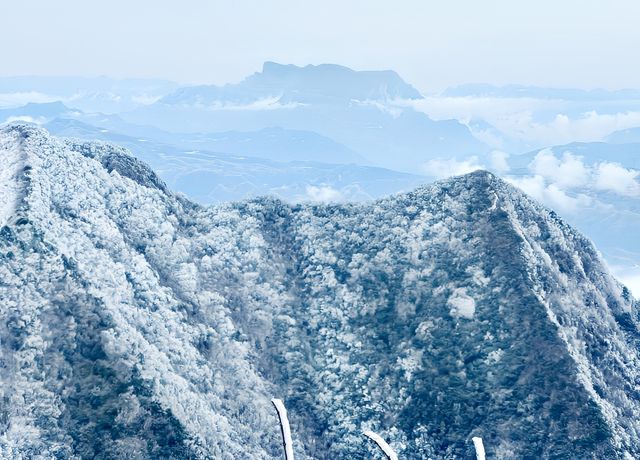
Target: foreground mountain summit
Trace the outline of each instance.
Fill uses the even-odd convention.
[[[150,169],[117,147],[55,139],[42,130],[18,124],[0,131],[0,458],[167,458],[272,459],[281,456],[280,431],[269,398],[280,397],[288,404],[297,458],[334,459],[381,458],[361,433],[370,428],[389,441],[402,459],[472,458],[471,436],[483,437],[489,458],[638,458],[640,454],[640,324],[638,311],[627,291],[610,276],[592,245],[551,213],[489,173],[478,172],[366,205],[289,205],[267,198],[206,209],[170,193]]]

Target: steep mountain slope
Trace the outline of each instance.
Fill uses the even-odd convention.
[[[481,171],[366,205],[292,206],[267,198],[205,209],[171,194],[150,169],[118,148],[102,144],[66,142],[51,137],[44,131],[22,125],[0,131],[1,180],[12,199],[2,199],[0,246],[0,457],[167,458],[277,458],[280,453],[279,428],[268,399],[281,396],[289,408],[297,458],[340,459],[380,458],[360,433],[371,428],[390,442],[402,459],[472,458],[471,436],[483,436],[489,458],[632,458],[640,456],[640,372],[638,311],[627,291],[608,274],[593,246],[554,215],[492,175]]]

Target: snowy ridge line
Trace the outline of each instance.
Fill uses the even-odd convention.
[[[7,128],[3,127],[0,131],[0,227],[5,226],[14,214],[24,194],[25,185],[23,180],[19,177],[25,166],[26,156],[22,143],[22,139],[16,129],[12,127]]]
[[[283,443],[285,452],[285,460],[294,460],[292,441],[290,427],[289,423],[286,409],[281,399],[274,398],[271,401],[275,407],[278,414],[283,439]]]
[[[398,460],[398,456],[385,440],[373,431],[366,430],[362,433],[376,443],[387,457],[390,460]]]

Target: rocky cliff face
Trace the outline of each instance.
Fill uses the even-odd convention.
[[[489,458],[637,458],[640,454],[640,317],[628,292],[611,277],[591,243],[563,223],[561,219],[489,173],[477,172],[365,205],[291,206],[269,198],[205,209],[169,192],[152,171],[120,149],[104,144],[63,141],[29,126],[10,126],[0,134],[0,458],[161,458],[272,459],[281,455],[280,434],[270,397],[281,397],[288,406],[297,458],[336,459],[380,458],[360,433],[367,428],[380,433],[403,459],[472,458],[471,436],[483,437]]]

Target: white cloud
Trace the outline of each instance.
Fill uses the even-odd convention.
[[[389,103],[373,100],[360,100],[352,99],[351,102],[353,104],[366,107],[374,107],[381,111],[390,115],[394,118],[397,118],[403,114],[403,108],[393,103],[389,104]]]
[[[500,135],[497,130],[487,129],[482,129],[474,126],[471,124],[467,126],[470,131],[474,137],[484,143],[493,148],[499,149],[503,148],[505,143],[503,138]]]
[[[551,208],[566,214],[574,214],[578,212],[584,212],[585,208],[606,206],[597,199],[597,190],[604,190],[613,192],[620,195],[633,197],[640,196],[640,184],[637,179],[640,175],[640,171],[630,170],[616,163],[602,162],[593,166],[585,165],[581,157],[576,156],[570,152],[565,152],[561,158],[556,156],[552,150],[546,149],[540,151],[529,165],[532,176],[514,177],[506,177],[508,181],[522,190],[536,200]]]
[[[594,188],[598,190],[604,190],[613,192],[623,196],[640,196],[640,184],[637,179],[640,172],[632,169],[628,169],[616,163],[606,162],[601,162],[593,166],[585,165],[581,157],[575,155],[568,151],[563,153],[561,158],[557,157],[551,149],[542,149],[528,167],[533,174],[544,179],[545,183],[555,185],[559,189]]]
[[[439,120],[457,119],[466,122],[473,119],[483,119],[491,122],[509,115],[552,108],[559,106],[559,101],[537,99],[531,98],[508,98],[468,96],[464,97],[453,97],[433,96],[417,100],[399,100],[394,102],[398,105],[410,106],[429,115],[432,119]]]
[[[306,187],[306,193],[307,197],[310,201],[319,202],[331,202],[342,201],[343,197],[340,191],[330,186],[316,186],[310,185]]]
[[[240,104],[223,102],[217,101],[212,104],[204,105],[206,104],[198,103],[194,104],[195,107],[216,111],[254,111],[267,110],[290,109],[306,105],[298,102],[292,102],[284,104],[280,102],[280,96],[275,96],[273,97],[263,98],[247,104]]]
[[[415,101],[395,101],[396,105],[409,106],[425,113],[435,120],[456,119],[466,124],[472,119],[482,119],[489,123],[507,138],[514,139],[538,146],[564,144],[572,142],[586,142],[599,141],[614,131],[640,126],[640,112],[632,111],[602,114],[594,110],[586,111],[578,116],[571,117],[566,114],[567,101],[548,99],[482,97],[478,96],[462,97],[446,97],[435,96]],[[496,148],[501,148],[501,140],[492,133],[479,130],[473,130],[474,135]],[[534,113],[556,113],[555,117],[545,122],[535,121]]]
[[[439,178],[443,178],[470,173],[479,169],[485,169],[485,167],[479,162],[477,157],[473,156],[461,161],[455,159],[436,159],[427,161],[422,168],[423,172],[427,175]]]
[[[158,101],[162,98],[162,95],[158,95],[138,94],[140,95],[135,95],[131,96],[131,100],[134,102],[138,104],[145,105],[150,105]]]
[[[495,150],[490,153],[491,168],[499,174],[503,174],[509,171],[510,168],[507,160],[509,156],[507,153],[497,150]]]
[[[514,177],[505,178],[511,183],[522,190],[533,198],[551,208],[561,212],[569,213],[573,213],[584,207],[591,205],[593,202],[592,198],[584,194],[577,194],[574,196],[570,195],[556,184],[547,184],[544,177],[540,175],[539,175],[518,178]]]
[[[640,196],[640,184],[636,179],[640,174],[640,172],[628,169],[618,164],[604,162],[597,165],[595,169],[595,187],[601,190],[607,190],[612,191],[620,195],[629,196]]]
[[[564,114],[560,113],[551,121],[547,123],[534,122],[530,120],[519,127],[519,131],[527,140],[539,142],[545,144],[561,144],[579,141],[584,142],[600,141],[611,132],[640,125],[640,112],[622,112],[611,114],[600,114],[595,111],[588,111],[578,118],[573,119]],[[508,131],[510,127],[508,121],[497,128]]]
[[[427,175],[438,178],[445,178],[469,173],[477,170],[486,169],[491,169],[499,174],[503,174],[509,171],[509,166],[507,160],[509,154],[496,150],[489,155],[489,166],[482,163],[477,156],[472,156],[463,160],[451,159],[433,159],[426,162],[422,165],[422,172]]]
[[[536,156],[529,166],[530,171],[545,178],[548,182],[556,184],[561,188],[573,188],[586,185],[589,180],[589,171],[580,157],[575,156],[570,152],[564,152],[561,159],[556,157],[552,150],[548,149],[542,149]]]

